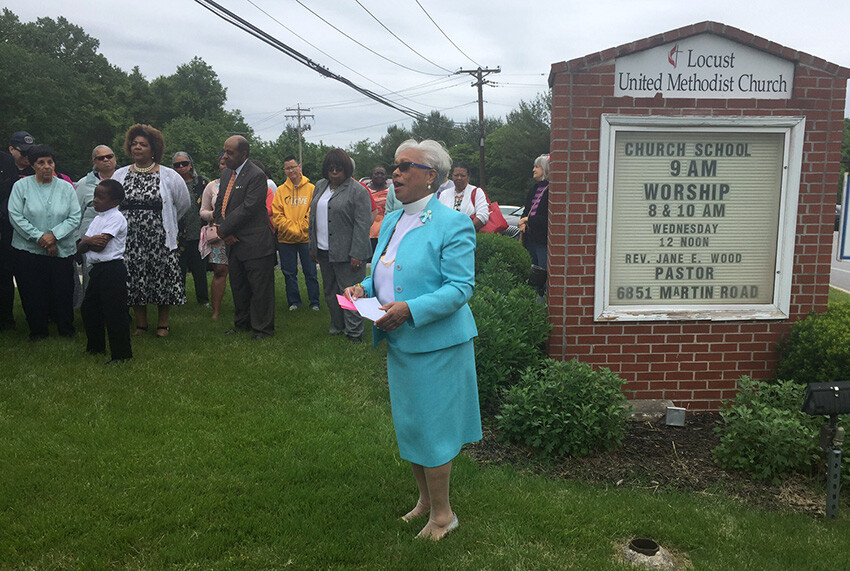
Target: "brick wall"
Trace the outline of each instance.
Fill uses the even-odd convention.
[[[549,208],[548,293],[549,312],[553,327],[549,340],[549,356],[566,360],[575,358],[593,365],[608,367],[627,381],[624,389],[629,398],[665,398],[693,410],[716,410],[722,400],[734,396],[736,380],[743,374],[759,379],[773,376],[777,358],[776,346],[794,322],[812,311],[825,311],[827,303],[833,229],[848,70],[722,24],[706,22],[571,61],[553,65],[549,80],[553,91]],[[806,116],[789,320],[768,321],[673,321],[597,323],[593,321],[598,197],[600,116],[604,113],[652,116]],[[701,32],[711,32],[797,62],[791,100],[723,100],[614,97],[614,58]]]

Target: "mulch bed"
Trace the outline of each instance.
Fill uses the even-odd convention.
[[[467,454],[480,464],[510,464],[520,469],[555,477],[605,485],[658,490],[674,490],[732,497],[747,504],[773,510],[785,510],[823,517],[825,509],[825,492],[821,477],[792,476],[776,484],[753,479],[745,474],[727,472],[714,463],[711,451],[720,442],[713,430],[719,418],[718,413],[688,413],[685,427],[666,426],[665,422],[628,421],[622,447],[609,452],[580,457],[564,457],[552,460],[541,458],[528,449],[499,442],[493,426],[486,426],[482,441],[465,448]]]

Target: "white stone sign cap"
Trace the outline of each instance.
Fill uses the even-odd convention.
[[[666,98],[733,99],[791,99],[793,88],[795,63],[790,61],[712,33],[703,33],[623,56],[615,60],[615,96],[652,97],[659,93]]]

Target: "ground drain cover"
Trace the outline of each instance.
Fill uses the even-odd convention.
[[[625,561],[642,567],[653,569],[676,570],[690,568],[690,563],[687,561],[678,561],[670,552],[653,540],[648,538],[635,538],[621,547],[622,556]]]

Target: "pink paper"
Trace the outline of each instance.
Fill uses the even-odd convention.
[[[342,295],[337,294],[337,299],[339,306],[343,309],[357,311],[357,309],[353,303],[349,299]]]

